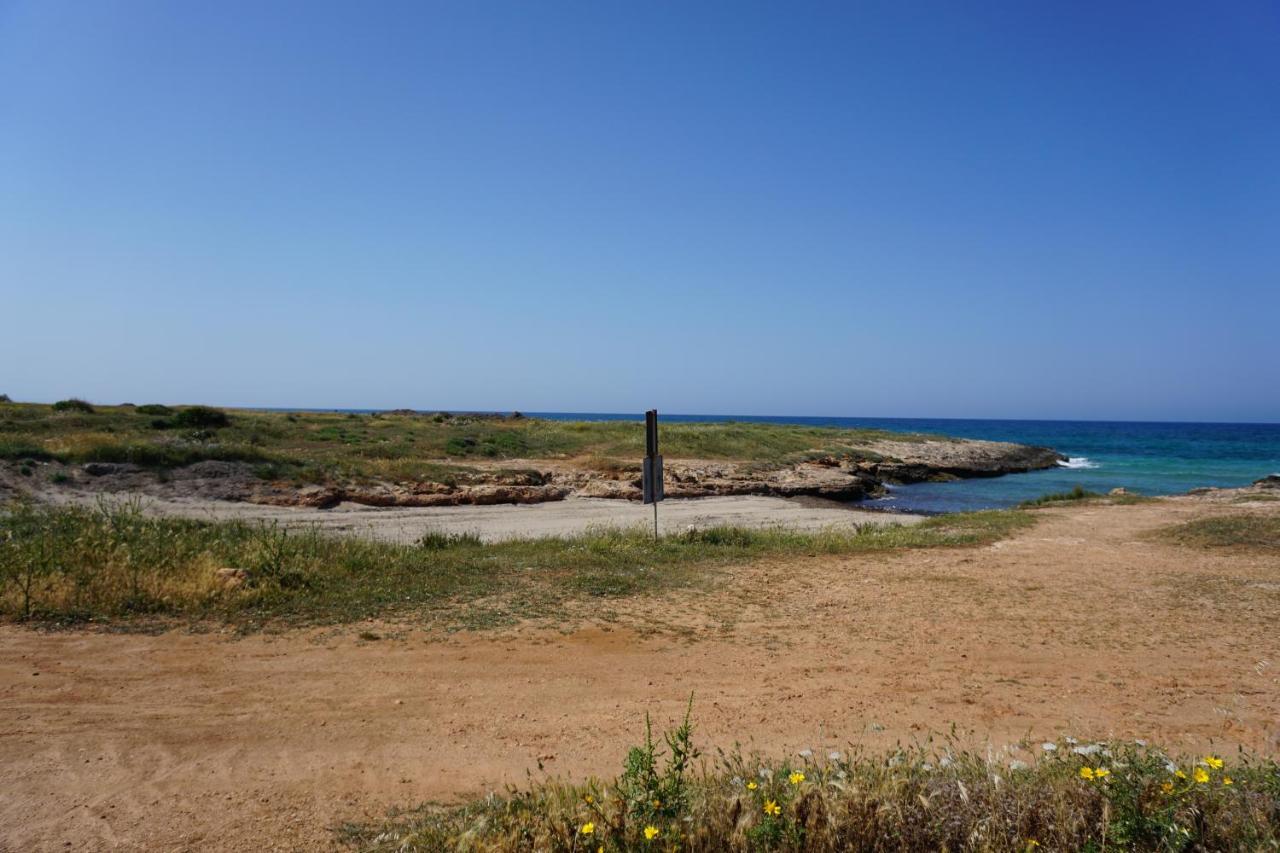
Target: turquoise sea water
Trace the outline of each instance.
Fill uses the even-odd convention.
[[[729,417],[662,414],[661,419],[669,422],[738,421],[877,428],[1049,446],[1072,458],[1069,466],[1034,472],[945,483],[922,483],[892,488],[889,497],[865,502],[868,507],[931,513],[1005,507],[1048,493],[1066,491],[1078,485],[1101,493],[1119,486],[1148,495],[1178,494],[1202,486],[1242,486],[1271,473],[1280,473],[1280,424],[1215,424],[813,417]],[[535,413],[540,417],[559,419],[613,420],[629,419],[642,420],[642,416],[589,413]]]

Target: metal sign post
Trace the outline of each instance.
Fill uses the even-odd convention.
[[[657,410],[650,410],[645,413],[646,429],[646,453],[642,470],[642,482],[643,504],[653,504],[654,512],[654,532],[655,542],[658,538],[658,523],[657,504],[664,499],[663,482],[663,461],[658,452]]]

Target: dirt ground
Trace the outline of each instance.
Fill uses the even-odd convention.
[[[427,799],[454,799],[541,775],[613,774],[650,710],[658,724],[676,719],[693,692],[698,742],[704,747],[742,745],[774,755],[911,741],[956,724],[965,743],[991,747],[998,759],[1028,755],[1014,745],[1025,738],[1145,738],[1176,750],[1280,752],[1280,563],[1266,554],[1181,548],[1146,536],[1162,524],[1225,511],[1277,512],[1280,504],[1225,506],[1183,499],[1128,506],[1078,506],[1042,511],[1039,526],[991,547],[869,556],[793,558],[724,569],[712,591],[611,604],[617,615],[565,625],[561,631],[521,629],[440,636],[401,626],[372,626],[382,639],[360,639],[361,626],[280,635],[45,633],[9,626],[0,635],[0,850],[314,850],[333,846],[333,826]]]

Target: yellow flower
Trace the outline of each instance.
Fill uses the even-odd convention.
[[[1221,769],[1223,766],[1223,762],[1221,759],[1214,756],[1206,756],[1201,763],[1213,769]]]
[[[1096,780],[1097,779],[1100,780],[1111,774],[1108,769],[1099,767],[1094,770]]]
[[[582,835],[593,835],[595,827],[593,822],[588,822],[583,824],[580,830]]]
[[[1228,786],[1233,784],[1233,779],[1229,776],[1224,776],[1222,782],[1223,786]]]
[[[1162,784],[1161,789],[1163,793],[1168,794],[1172,793],[1174,789],[1174,785],[1171,781],[1167,781]]]
[[[1180,769],[1175,770],[1174,774],[1177,778],[1182,779],[1187,779],[1186,774]]]
[[[659,834],[660,830],[656,827],[650,825],[645,827],[643,831],[646,840],[650,841]]]
[[[778,816],[781,811],[780,807],[774,800],[767,800],[764,804],[764,811],[766,815]]]
[[[1085,766],[1080,768],[1079,774],[1081,778],[1090,780],[1094,778],[1094,773],[1093,769],[1087,766]]]
[[[759,787],[755,781],[749,781],[746,786],[748,790],[754,791]]]
[[[584,796],[585,803],[589,804],[593,803],[593,796],[589,794],[588,794]]]
[[[789,780],[792,785],[798,785],[805,780],[805,776],[802,772],[794,771],[789,776]]]
[[[1209,781],[1209,773],[1199,766],[1193,772],[1193,778],[1196,783],[1203,784]]]

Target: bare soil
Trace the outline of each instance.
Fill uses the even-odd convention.
[[[693,692],[698,743],[783,755],[803,749],[881,748],[958,727],[960,740],[1008,757],[1028,757],[1019,743],[1060,736],[1144,738],[1177,750],[1280,752],[1280,563],[1272,552],[1180,547],[1151,534],[1163,525],[1225,512],[1280,513],[1280,503],[1241,504],[1184,498],[1127,506],[1079,505],[1040,511],[1040,525],[992,547],[844,557],[797,557],[732,567],[712,592],[612,602],[608,613],[566,618],[562,631],[525,628],[447,635],[391,624],[272,635],[41,633],[13,625],[0,630],[0,850],[312,850],[332,847],[334,825],[429,799],[452,800],[545,774],[613,774],[651,711],[657,726],[676,719]]]

